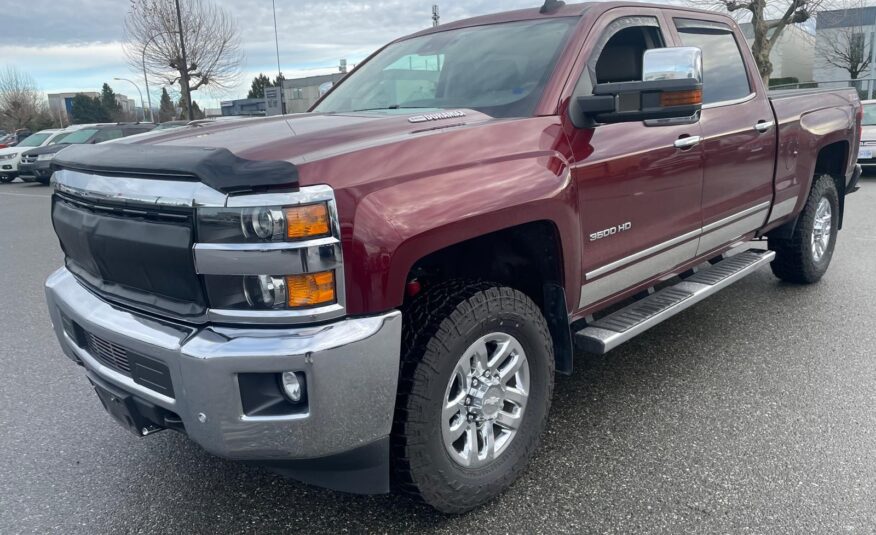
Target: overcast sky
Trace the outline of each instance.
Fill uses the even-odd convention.
[[[124,20],[131,0],[20,0],[4,9],[0,43],[0,67],[10,64],[30,74],[43,92],[97,91],[105,80],[118,92],[139,100],[136,90],[127,82],[113,81],[113,77],[131,78],[142,87],[142,73],[135,72],[126,64],[121,47]],[[354,64],[388,41],[431,25],[431,4],[440,4],[442,23],[475,15],[540,5],[542,0],[276,0],[281,65],[286,78],[335,72],[340,57]],[[245,57],[239,86],[227,92],[209,94],[202,91],[195,92],[195,99],[209,107],[217,107],[220,99],[244,97],[253,76],[261,71],[276,76],[276,57],[270,0],[209,0],[231,12],[238,25]],[[151,85],[154,104],[160,89]]]

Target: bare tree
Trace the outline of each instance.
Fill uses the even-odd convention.
[[[754,37],[751,48],[757,67],[765,85],[768,85],[769,78],[773,70],[773,66],[770,60],[770,53],[786,27],[791,24],[798,24],[808,21],[819,8],[827,1],[825,0],[691,0],[692,5],[714,7],[725,10],[739,18],[750,18]]]
[[[819,15],[819,26],[818,45],[816,53],[820,61],[824,64],[838,68],[847,72],[850,79],[857,79],[870,68],[872,60],[871,52],[856,8],[864,7],[862,3],[846,4],[843,9]]]
[[[31,126],[45,115],[45,98],[37,88],[36,83],[30,75],[12,66],[8,66],[0,72],[0,123],[11,129],[16,129]]]
[[[193,91],[203,88],[225,88],[236,84],[240,75],[240,65],[243,59],[236,25],[229,14],[224,10],[204,0],[180,0],[182,30],[185,46],[187,65],[183,63],[176,8],[173,0],[135,0],[125,20],[125,38],[124,49],[130,65],[138,72],[145,70],[168,85],[180,84],[180,91],[185,101]],[[187,71],[188,84],[183,83]]]

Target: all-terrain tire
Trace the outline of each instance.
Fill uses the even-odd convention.
[[[554,383],[554,354],[547,324],[538,307],[529,297],[517,290],[488,283],[454,280],[437,285],[416,297],[404,313],[400,383],[392,437],[394,482],[397,489],[419,498],[442,512],[456,514],[468,511],[492,499],[507,489],[522,472],[537,446],[546,423]],[[454,461],[446,450],[442,436],[442,411],[447,386],[460,359],[473,342],[493,332],[506,333],[516,338],[524,349],[529,368],[529,396],[517,433],[503,452],[487,465],[477,468],[464,467]]]
[[[834,179],[827,174],[816,177],[805,205],[797,221],[795,229],[789,238],[770,237],[768,243],[770,249],[776,252],[776,256],[771,265],[773,273],[779,278],[785,281],[800,284],[810,284],[819,281],[828,269],[836,243],[839,213],[839,199]],[[813,234],[816,230],[816,222],[819,206],[824,199],[830,208],[830,224],[829,241],[820,257],[813,251]]]

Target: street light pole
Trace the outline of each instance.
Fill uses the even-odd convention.
[[[175,0],[180,41],[182,59],[181,74],[181,82],[186,100],[187,112],[187,117],[189,121],[193,120],[192,103],[191,95],[189,89],[189,85],[188,66],[184,39],[184,35],[181,18],[181,13],[179,0]]]
[[[282,73],[280,63],[279,49],[278,38],[277,24],[276,13],[275,0],[272,0],[273,16],[275,35],[275,41],[276,53],[278,69],[278,80]]]
[[[117,77],[112,78],[118,81],[125,81],[131,83],[137,90],[139,94],[141,103],[141,109],[144,105],[143,97],[142,93],[136,83],[129,79]],[[144,122],[145,120],[145,107],[144,109]]]
[[[154,112],[151,105],[151,96],[149,90],[146,66],[145,63],[145,54],[149,46],[157,37],[176,32],[172,30],[160,32],[150,38],[143,47],[142,56],[142,62],[144,81],[150,115],[150,119],[152,123],[155,123]],[[145,113],[144,115],[144,121],[145,119]]]

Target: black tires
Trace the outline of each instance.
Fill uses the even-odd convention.
[[[770,237],[768,243],[770,249],[776,252],[776,258],[771,264],[772,272],[783,281],[801,284],[810,284],[819,281],[829,267],[836,241],[839,217],[839,198],[835,183],[830,175],[822,175],[815,178],[811,191],[791,236],[786,238]]]
[[[0,174],[0,183],[8,183],[12,182],[15,178],[14,176],[8,175]]]
[[[553,389],[554,356],[547,324],[536,304],[520,291],[487,283],[450,281],[431,288],[415,298],[404,315],[400,384],[392,440],[394,475],[397,488],[415,496],[444,513],[464,513],[490,500],[505,490],[520,475],[534,451],[545,426]]]

